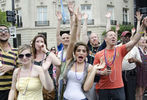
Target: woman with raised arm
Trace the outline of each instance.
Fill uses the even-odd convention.
[[[76,43],[77,34],[77,30],[78,24],[77,26],[78,20],[78,16],[76,13],[75,17],[75,21],[74,21],[71,33],[71,37],[69,45],[67,50],[66,61],[67,62],[66,65],[66,69],[64,75],[64,79],[63,77],[65,84],[65,90],[63,94],[64,100],[87,100],[87,98],[85,94],[84,93],[83,85],[88,72],[92,66],[86,62],[86,58],[89,52],[87,45],[82,42],[78,42]]]
[[[16,92],[17,90],[18,92],[18,97],[16,99],[19,100],[43,100],[42,90],[43,86],[46,90],[51,91],[54,89],[53,81],[52,80],[48,72],[48,66],[47,68],[45,64],[41,67],[34,64],[33,61],[34,60],[32,54],[32,50],[30,45],[25,45],[27,44],[20,46],[18,50],[18,59],[21,64],[22,64],[20,68],[15,69],[14,74],[13,72],[13,77],[11,89],[10,91],[8,100],[14,100],[15,98]],[[46,59],[44,62],[45,63],[47,63],[51,64],[51,59],[49,63]],[[48,57],[48,60],[52,58]]]
[[[38,34],[40,35],[35,36],[32,42],[33,55],[34,59],[34,64],[37,65],[42,66],[44,64],[48,70],[46,73],[49,73],[51,76],[54,82],[54,86],[55,84],[55,80],[53,78],[53,65],[58,66],[60,66],[61,62],[60,60],[54,53],[50,52],[49,51],[47,48],[47,43],[44,35]],[[54,89],[53,91],[45,91],[45,88],[44,90],[44,99],[50,98],[51,100],[55,98],[55,93]],[[46,61],[46,63],[43,62]],[[50,92],[52,93],[49,93]]]

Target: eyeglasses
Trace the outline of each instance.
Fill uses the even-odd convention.
[[[20,54],[17,56],[21,59],[25,56],[28,58],[32,56],[30,53],[26,53],[28,54]]]
[[[0,29],[0,33],[8,33],[10,31],[7,29]]]

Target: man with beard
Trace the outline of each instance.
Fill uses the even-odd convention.
[[[136,83],[136,65],[141,63],[141,59],[139,51],[137,47],[135,45],[132,50],[129,52],[128,53],[124,58],[122,64],[122,68],[123,74],[122,72],[123,77],[124,87],[126,98],[126,100],[135,100]],[[131,32],[127,31],[123,31],[125,32],[122,32],[121,37],[122,43],[118,46],[120,46],[129,42],[131,37]]]
[[[8,41],[8,40],[10,37],[10,33],[8,27],[4,25],[0,25],[0,99],[3,100],[8,100],[8,96],[11,85],[12,79],[12,74],[15,67],[16,69],[16,67],[18,63],[16,62],[17,60],[17,49],[11,47]]]

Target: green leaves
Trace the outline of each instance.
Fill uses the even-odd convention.
[[[10,26],[12,24],[8,22],[7,23],[6,16],[6,12],[2,12],[0,9],[0,24],[3,25]]]

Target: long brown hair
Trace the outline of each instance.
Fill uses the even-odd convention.
[[[79,46],[84,46],[86,49],[87,54],[89,54],[89,49],[87,45],[85,43],[81,42],[77,42],[74,46],[74,55],[76,51]]]
[[[36,58],[36,53],[37,51],[35,47],[35,43],[37,38],[39,37],[43,38],[44,42],[47,48],[47,42],[45,36],[41,34],[37,34],[39,35],[36,35],[32,41],[32,44],[30,45],[32,45],[33,57]]]

